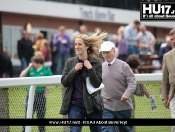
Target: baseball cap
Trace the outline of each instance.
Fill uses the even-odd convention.
[[[109,51],[113,48],[115,48],[115,46],[113,42],[109,41],[106,41],[101,44],[100,52],[103,51]]]

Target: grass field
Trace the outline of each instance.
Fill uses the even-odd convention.
[[[160,85],[158,84],[156,85],[148,85],[147,87],[152,94],[153,95],[154,95],[157,106],[156,110],[152,110],[150,104],[149,100],[145,97],[139,97],[135,96],[135,106],[136,104],[135,111],[135,118],[170,118],[170,114],[169,110],[164,108],[161,101],[159,93],[159,89]],[[9,114],[10,118],[24,118],[25,114],[25,104],[27,92],[26,92],[25,88],[10,88],[8,92],[9,93],[8,98],[9,96]],[[47,108],[45,117],[48,118],[63,118],[63,116],[59,114],[61,104],[62,100],[62,95],[61,88],[60,86],[58,87],[52,87],[49,94],[47,98]],[[160,126],[138,126],[140,127],[135,127],[136,132],[170,132],[171,127],[165,126],[164,127]],[[64,127],[54,126],[47,126],[46,129],[47,132],[63,132]],[[22,131],[22,126],[11,126],[10,128],[10,132],[18,132]],[[36,126],[32,127],[32,132],[38,132],[38,128],[39,127]],[[89,132],[89,128],[87,127],[83,127],[83,132]]]

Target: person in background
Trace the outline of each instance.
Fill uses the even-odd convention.
[[[172,46],[172,50],[168,52],[165,55],[164,53],[163,60],[163,68],[162,73],[163,71],[162,82],[162,90],[161,88],[162,96],[162,101],[164,105],[166,108],[170,108],[171,112],[171,116],[174,120],[175,116],[175,95],[174,97],[175,93],[175,75],[174,77],[175,73],[175,28],[173,28],[169,33],[170,38]],[[172,132],[174,132],[175,130],[175,126],[172,127]]]
[[[87,34],[87,26],[85,25],[81,25],[79,28],[80,35],[81,34]]]
[[[147,27],[143,25],[140,26],[140,31],[137,35],[137,39],[139,44],[139,55],[142,61],[143,60],[144,60],[145,57],[149,55],[154,54],[154,50],[155,38],[153,34],[145,28]]]
[[[70,48],[70,53],[71,57],[74,57],[76,55],[75,52],[75,48],[74,44],[76,36],[80,34],[79,31],[75,31],[72,36],[72,42]]]
[[[57,62],[55,62],[56,58],[55,60],[58,48],[58,45],[54,45],[53,42],[54,34],[52,34],[51,37],[50,48],[51,50],[52,62],[51,70],[54,75],[58,74],[57,73]]]
[[[102,30],[100,27],[96,27],[94,30],[95,34],[96,32],[98,36],[101,32]],[[102,40],[107,41],[108,39],[108,35]]]
[[[21,72],[20,77],[34,77],[47,76],[51,76],[52,74],[52,72],[46,68],[43,64],[44,64],[44,59],[42,55],[36,54],[38,55],[33,56],[31,60],[32,60],[32,64],[31,62],[26,69]],[[35,92],[33,108],[33,115],[36,110],[37,114],[37,118],[40,119],[44,119],[46,110],[46,98],[49,92],[50,88],[50,86],[37,86]],[[39,132],[45,132],[45,126],[39,126]],[[26,100],[26,109],[27,111],[28,102],[28,98],[29,94],[28,93]],[[28,87],[27,90],[28,92],[30,89],[30,87]],[[23,131],[24,132],[25,130],[25,126]]]
[[[172,44],[170,38],[171,37],[167,35],[165,38],[166,44],[166,46],[161,48],[160,47],[159,54],[159,59],[162,66],[163,57],[164,55],[165,54],[170,51],[172,50]]]
[[[111,42],[115,44],[115,48],[116,52],[115,51],[116,55],[116,58],[118,58],[118,49],[117,44],[116,46],[118,36],[116,35],[112,35],[110,39]]]
[[[100,51],[101,44],[104,42],[102,41],[100,42],[95,46],[93,48],[96,53],[97,55],[98,53],[99,59],[102,61],[100,62],[104,62],[104,59]]]
[[[161,43],[160,48],[160,49],[167,46],[166,41],[166,37],[170,36],[169,35],[165,35],[165,42]]]
[[[5,54],[1,54],[0,52],[0,78],[8,78],[13,77],[13,68],[12,63],[10,59],[10,57]]]
[[[136,91],[135,89],[134,95],[142,97],[145,95],[146,95],[146,96],[150,101],[152,110],[158,107],[156,106],[153,95],[151,94],[143,84],[137,84]],[[127,59],[126,62],[130,67],[132,70],[134,74],[139,74],[138,67],[140,66],[141,62],[140,58],[136,55],[132,54],[134,55],[130,55]],[[134,100],[133,98],[133,102],[135,102]]]
[[[42,41],[44,40],[44,36],[43,33],[39,33],[39,35],[38,33],[36,37],[35,35],[36,39],[35,44],[33,46],[35,56],[37,54],[41,54],[41,50],[39,49],[41,49]]]
[[[41,51],[44,58],[44,66],[48,68],[50,71],[52,63],[51,59],[52,59],[50,46],[48,40],[44,39],[43,40],[41,44],[40,51]]]
[[[114,43],[113,43],[109,41],[105,41],[101,46],[100,52],[102,50],[102,54],[105,60],[105,61],[102,65],[102,72],[103,70],[102,77],[102,81],[105,87],[105,88],[101,90],[101,96],[102,94],[104,100],[104,104],[103,119],[127,119],[131,118],[131,112],[133,108],[133,105],[131,100],[131,96],[136,88],[136,82],[134,73],[132,71],[127,63],[116,58],[115,56],[116,52]],[[133,128],[132,126],[112,126],[104,125],[106,126],[102,126],[102,132],[115,132],[117,128],[119,132],[132,132]]]
[[[38,34],[36,34],[35,33],[34,38],[33,44],[35,44],[39,38]]]
[[[134,22],[126,26],[124,30],[124,35],[126,42],[127,47],[127,51],[128,55],[134,54],[138,54],[138,51],[139,45],[137,41],[137,32],[139,31],[140,23],[138,20],[135,20]]]
[[[66,30],[65,26],[61,26],[60,25],[59,30],[60,33],[55,35],[53,39],[53,43],[54,45],[58,45],[58,47],[57,54],[55,58],[55,62],[57,62],[57,74],[61,75],[63,71],[64,65],[66,61],[70,56],[70,48],[71,44],[69,36],[66,34]]]
[[[22,39],[18,41],[17,47],[18,55],[18,56],[21,62],[21,70],[23,70],[28,66],[31,61],[31,57],[33,56],[34,52],[32,47],[33,45],[32,41],[29,39],[29,35],[26,30],[23,30],[22,33]]]
[[[102,31],[100,27],[96,27],[94,30],[95,33],[97,33],[97,37],[101,32]]]
[[[124,31],[125,27],[123,26],[121,26],[119,27],[117,33],[118,31],[118,35],[116,45],[118,48],[118,52],[119,56],[118,54],[118,59],[123,60],[121,61],[126,61],[126,60],[128,56],[126,42],[124,35]]]
[[[60,113],[63,115],[67,115],[68,113],[68,119],[101,119],[102,117],[102,113],[98,112],[96,112],[93,106],[93,103],[89,93],[88,93],[86,85],[86,78],[89,77],[91,85],[96,88],[100,86],[102,81],[102,69],[100,60],[98,58],[98,54],[94,51],[93,47],[101,42],[102,40],[106,35],[106,33],[102,33],[98,36],[95,34],[91,36],[89,36],[85,34],[81,34],[77,36],[76,35],[75,44],[75,51],[77,56],[72,58],[68,59],[65,64],[64,69],[61,80],[62,85],[64,86],[65,92],[63,99]],[[101,126],[89,125],[91,132],[101,132]],[[73,132],[81,132],[82,126],[78,125],[80,126],[70,126],[70,131]],[[99,91],[98,91],[94,93],[94,97],[95,96],[101,92]]]

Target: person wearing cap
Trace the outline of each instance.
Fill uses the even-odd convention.
[[[101,94],[104,100],[104,104],[103,119],[127,119],[131,118],[131,112],[133,108],[133,105],[131,100],[131,96],[135,90],[136,88],[136,81],[135,76],[128,64],[125,62],[114,57],[116,53],[115,46],[112,42],[108,41],[102,43],[100,51],[101,51],[105,61],[102,65],[102,72],[103,70],[102,77],[102,82],[105,86],[105,88],[101,90]],[[131,126],[112,126],[104,125],[106,126],[102,126],[102,132],[115,132],[117,128],[119,132],[132,132],[133,127]]]

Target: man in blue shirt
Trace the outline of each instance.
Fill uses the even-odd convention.
[[[139,31],[140,23],[138,20],[135,20],[134,22],[126,26],[124,31],[124,35],[126,42],[128,55],[134,54],[138,54],[138,47],[139,45],[137,41],[137,32]]]
[[[162,63],[163,57],[165,53],[170,52],[168,51],[172,50],[171,39],[170,41],[170,36],[167,36],[165,37],[166,41],[166,46],[161,48],[160,47],[159,54],[159,58],[161,65]]]
[[[55,46],[56,44],[58,48],[57,51],[56,56],[54,61],[57,65],[57,74],[61,75],[64,67],[64,65],[66,61],[70,56],[70,48],[71,44],[70,39],[68,35],[66,35],[66,28],[64,26],[60,26],[59,29],[59,34],[56,34],[53,39],[53,43]]]

